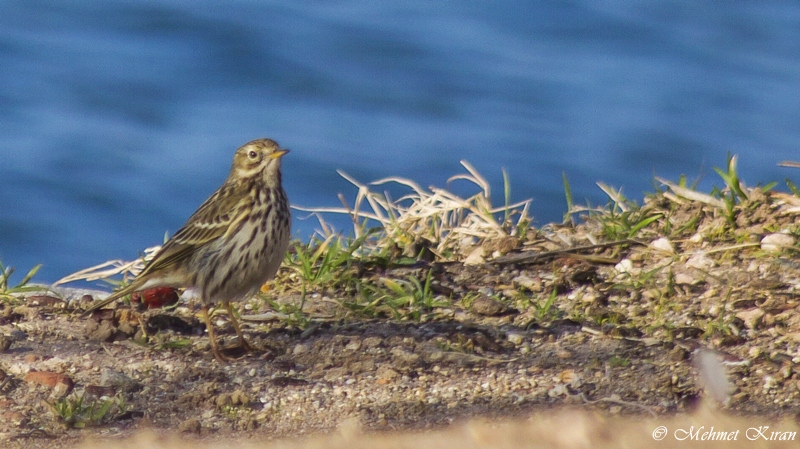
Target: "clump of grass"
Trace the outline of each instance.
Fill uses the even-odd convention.
[[[613,355],[608,359],[609,366],[614,367],[624,368],[630,366],[630,359],[621,357]]]
[[[748,196],[738,176],[737,165],[738,156],[729,154],[727,158],[726,170],[724,171],[718,167],[714,167],[715,172],[722,178],[726,186],[724,191],[717,189],[712,193],[720,197],[724,204],[725,218],[731,227],[736,227],[736,212],[735,208],[737,204],[748,199]]]
[[[386,293],[384,301],[392,310],[396,319],[407,319],[419,321],[423,314],[437,307],[444,307],[450,305],[450,302],[437,298],[431,288],[431,280],[432,270],[429,270],[425,279],[424,283],[415,277],[409,276],[403,280],[396,280],[388,278],[382,278],[381,280],[386,289]]]
[[[432,270],[429,270],[423,281],[414,276],[408,276],[403,279],[395,279],[387,277],[380,277],[378,281],[360,284],[357,292],[352,299],[346,299],[340,302],[343,307],[358,316],[375,317],[389,315],[398,320],[421,321],[436,308],[451,306],[451,301],[435,294],[431,286],[432,278]]]
[[[479,192],[469,198],[462,198],[444,189],[433,187],[424,189],[416,183],[405,178],[389,177],[365,185],[340,170],[339,174],[358,188],[358,192],[351,208],[343,198],[344,208],[311,208],[292,206],[296,209],[317,214],[324,213],[348,214],[351,218],[356,239],[360,238],[376,224],[381,232],[375,233],[375,238],[362,242],[362,256],[382,251],[388,247],[398,248],[405,256],[416,257],[424,250],[431,251],[437,260],[447,261],[462,260],[473,246],[483,241],[511,236],[521,237],[528,230],[531,220],[528,214],[530,200],[510,204],[510,182],[504,170],[504,204],[500,207],[492,205],[490,184],[467,161],[460,161],[469,173],[452,176],[448,181],[465,180],[479,187]],[[398,184],[409,189],[409,193],[395,200],[386,192],[380,193],[372,190],[370,186],[377,186],[389,183]],[[321,217],[322,229],[328,229]]]
[[[54,402],[49,404],[52,410],[62,423],[69,428],[83,428],[88,426],[99,425],[103,423],[112,421],[125,413],[129,410],[129,406],[122,395],[117,395],[113,397],[106,397],[95,399],[87,400],[84,394],[79,395],[73,395],[59,399]]]
[[[356,259],[354,253],[360,249],[366,239],[370,234],[366,233],[355,239],[345,239],[341,235],[331,232],[324,239],[314,236],[306,245],[296,240],[293,245],[294,251],[287,254],[285,265],[296,272],[302,280],[304,286],[315,287],[335,286],[345,282],[341,277],[342,272],[351,267]]]
[[[43,288],[36,286],[28,285],[31,280],[41,267],[41,264],[34,266],[23,278],[20,282],[12,286],[9,282],[10,277],[15,271],[13,267],[6,267],[0,261],[0,299],[7,301],[12,301],[16,299],[18,295],[28,292],[41,290]]]
[[[571,188],[565,174],[562,176],[568,209],[563,221],[571,220],[574,215],[586,212],[600,224],[603,235],[610,240],[630,239],[636,237],[641,231],[664,217],[663,213],[648,207],[641,207],[634,201],[624,196],[621,189],[616,189],[601,182],[597,182],[598,187],[610,198],[607,207],[597,208],[575,205],[572,197]]]

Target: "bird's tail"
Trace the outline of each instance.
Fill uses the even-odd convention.
[[[141,288],[141,282],[137,282],[138,279],[134,279],[134,281],[125,287],[113,293],[106,298],[98,302],[92,303],[91,306],[81,313],[81,317],[87,316],[96,310],[100,309],[116,300],[136,291]]]

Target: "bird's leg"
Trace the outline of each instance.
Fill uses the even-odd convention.
[[[211,350],[214,356],[219,362],[223,363],[227,363],[229,359],[221,353],[217,345],[216,339],[212,324],[208,312],[208,306],[203,304],[201,311],[202,318],[206,325],[211,346]]]
[[[229,301],[225,301],[224,303],[228,312],[230,319],[238,338],[240,346],[248,352],[254,352],[254,348],[248,343],[243,334],[240,327],[235,315],[232,305]]]

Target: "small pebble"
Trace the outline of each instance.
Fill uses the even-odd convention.
[[[762,238],[761,243],[761,249],[770,253],[779,253],[785,249],[794,246],[795,242],[795,238],[789,234],[781,233],[773,233]]]
[[[672,244],[669,239],[665,237],[661,237],[651,242],[650,247],[657,250],[672,254],[675,250]]]
[[[475,314],[486,316],[495,316],[505,313],[510,309],[505,304],[488,296],[481,295],[472,302],[470,309]]]
[[[716,263],[708,256],[703,252],[698,252],[689,258],[685,263],[686,267],[693,268],[703,271],[709,270],[714,267]]]
[[[12,341],[11,338],[6,336],[2,334],[0,334],[0,353],[6,352],[10,349]]]
[[[747,310],[736,313],[736,317],[742,320],[746,328],[751,329],[758,327],[765,313],[762,309],[758,308]]]
[[[522,344],[524,340],[524,335],[520,333],[515,332],[511,332],[507,334],[507,340],[516,346],[518,346]]]
[[[626,273],[633,274],[634,270],[633,268],[633,264],[631,260],[626,258],[617,263],[614,268],[619,273]]]
[[[201,425],[199,421],[195,418],[190,418],[178,424],[178,431],[181,433],[186,433],[201,434]]]

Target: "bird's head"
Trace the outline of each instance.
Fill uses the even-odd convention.
[[[268,139],[258,139],[247,143],[238,149],[235,154],[230,176],[239,180],[260,176],[269,184],[280,185],[280,175],[281,157],[290,151],[281,148],[275,140]]]

